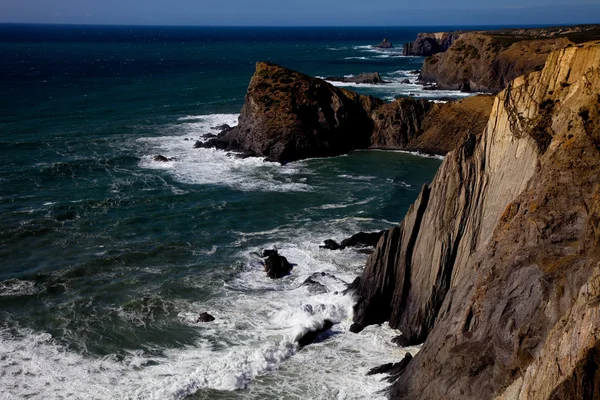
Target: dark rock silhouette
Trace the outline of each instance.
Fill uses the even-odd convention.
[[[300,347],[304,347],[315,342],[315,341],[320,334],[332,328],[334,324],[331,320],[325,320],[322,327],[312,330],[310,330],[298,339],[298,344]]]
[[[266,272],[268,277],[272,279],[278,279],[283,277],[289,274],[293,268],[286,258],[276,253],[268,256],[264,264],[264,268]]]
[[[375,48],[388,49],[393,48],[393,44],[386,38],[384,38],[379,44],[375,45],[372,46]]]
[[[211,322],[215,320],[215,318],[211,315],[206,312],[204,312],[200,314],[196,320],[196,322]]]
[[[373,73],[362,73],[358,75],[354,76],[336,76],[326,77],[325,80],[330,81],[335,81],[349,83],[369,83],[374,84],[385,83],[381,77],[379,73],[375,72]]]

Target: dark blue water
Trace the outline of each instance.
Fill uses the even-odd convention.
[[[376,398],[383,385],[363,372],[387,359],[394,361],[400,350],[390,348],[386,339],[394,333],[385,327],[373,327],[358,335],[348,333],[354,299],[338,294],[361,270],[368,256],[349,250],[333,252],[318,248],[325,238],[341,239],[360,230],[382,230],[400,221],[424,184],[432,179],[440,160],[390,152],[358,152],[338,158],[307,160],[282,166],[255,159],[239,160],[217,150],[192,149],[194,141],[223,123],[235,124],[255,62],[267,59],[317,77],[379,71],[390,84],[353,86],[357,91],[391,99],[397,96],[433,96],[414,82],[423,59],[400,57],[398,49],[377,52],[369,47],[387,36],[395,45],[415,38],[419,28],[193,28],[0,25],[0,238],[0,392],[8,398],[101,398],[283,398]],[[258,252],[274,245],[296,266],[290,276],[275,282],[265,278]],[[296,346],[298,336],[327,319],[336,322],[333,337],[302,350]],[[316,290],[302,284],[310,275],[318,272],[322,285]],[[197,315],[207,310],[218,319],[210,324],[196,323]],[[151,161],[156,153],[177,159],[166,164]]]

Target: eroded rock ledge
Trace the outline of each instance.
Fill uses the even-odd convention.
[[[487,127],[481,132],[471,132],[460,147],[448,154],[430,187],[426,185],[400,225],[383,234],[361,277],[354,284],[358,300],[355,311],[355,323],[360,326],[386,321],[402,331],[404,344],[425,343],[391,388],[391,399],[519,399],[600,398],[600,225],[600,41],[553,51],[542,70],[517,79],[496,97]]]
[[[492,102],[490,97],[481,96],[471,99],[443,104],[433,104],[426,100],[402,99],[389,103],[371,96],[363,96],[351,91],[335,87],[323,80],[305,75],[274,64],[259,62],[250,83],[237,127],[226,129],[217,136],[203,143],[199,141],[195,147],[210,147],[239,152],[246,156],[258,156],[273,161],[284,163],[312,157],[328,157],[347,153],[353,150],[370,148],[414,150],[443,155],[456,146],[470,129],[484,125],[488,118]],[[440,118],[460,114],[449,123],[440,123]]]

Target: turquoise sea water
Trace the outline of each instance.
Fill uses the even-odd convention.
[[[423,91],[414,81],[423,59],[399,56],[400,49],[379,52],[368,47],[386,37],[396,44],[414,39],[420,28],[191,28],[0,25],[0,261],[0,398],[274,398],[377,398],[385,384],[363,374],[371,367],[398,359],[404,351],[388,344],[394,332],[384,327],[370,327],[358,336],[350,333],[353,299],[338,294],[361,270],[368,256],[349,250],[334,252],[318,248],[325,238],[340,240],[358,231],[386,229],[399,222],[425,182],[430,182],[441,161],[398,152],[360,151],[341,157],[307,160],[282,166],[255,159],[240,160],[212,149],[193,149],[193,142],[222,123],[235,124],[255,62],[266,59],[318,77],[378,71],[389,84],[349,86],[357,91],[390,99],[399,96],[457,97],[460,93]],[[290,276],[274,282],[265,277],[258,253],[274,246],[296,266]],[[326,318],[336,323],[328,338],[300,350],[295,342],[304,331],[321,326]],[[210,324],[196,323],[197,315],[206,310],[217,318]],[[322,286],[312,288],[302,283],[315,272]],[[166,164],[151,161],[156,153],[177,159]]]

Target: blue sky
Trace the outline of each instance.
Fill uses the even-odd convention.
[[[600,0],[498,0],[485,2],[481,0],[430,0],[424,1],[384,0],[376,1],[354,0],[297,0],[293,1],[277,0],[0,0],[0,22],[112,24],[175,25],[223,25],[312,26],[316,25],[339,26],[368,25],[490,25],[600,23]]]

